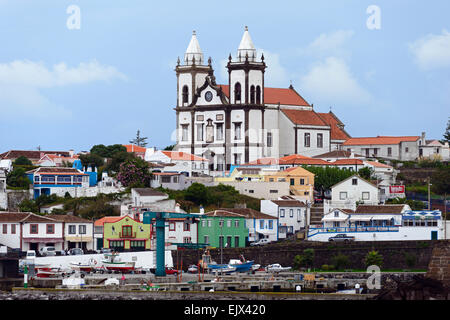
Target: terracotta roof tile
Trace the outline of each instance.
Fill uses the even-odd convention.
[[[312,157],[321,159],[326,158],[350,158],[351,154],[351,152],[350,151],[342,150],[336,150],[329,152],[315,156]],[[365,157],[363,156],[358,154],[354,154],[354,157],[363,158]]]
[[[301,125],[327,126],[329,125],[314,111],[312,110],[303,110],[285,109],[281,109],[281,110],[294,124]]]
[[[177,151],[162,151],[162,153],[173,160],[177,160],[194,161],[208,161],[208,159],[195,155],[188,153]]]
[[[237,215],[249,219],[276,219],[278,218],[263,213],[250,208],[221,208],[214,211],[206,213],[205,215],[210,216],[226,216],[233,217]]]
[[[146,148],[144,147],[137,146],[137,145],[130,144],[128,145],[122,145],[127,148],[127,152],[144,153],[146,152]]]
[[[402,211],[405,206],[404,204],[399,204],[401,205],[360,205],[356,208],[355,213],[364,213],[377,214],[384,213],[388,214],[397,213],[402,213]]]
[[[123,217],[119,216],[108,216],[104,217],[95,221],[94,224],[94,226],[103,226],[105,222],[106,223],[113,223],[121,219]]]
[[[45,216],[41,216],[30,212],[0,212],[0,221],[3,222],[55,222],[55,220],[51,218]]]
[[[342,122],[332,113],[330,112],[328,113],[317,113],[322,119],[325,123],[326,123],[331,127],[331,131],[330,136],[331,140],[346,140],[350,138],[351,138],[344,129],[339,126],[343,126]]]
[[[347,140],[342,144],[345,145],[385,145],[398,144],[401,142],[412,142],[416,141],[421,138],[418,136],[401,136],[397,137],[389,136],[379,136],[375,137],[367,137],[351,138]]]
[[[306,207],[306,206],[303,202],[296,200],[270,200],[274,203],[281,207]]]
[[[281,105],[304,106],[310,106],[308,102],[299,94],[295,90],[291,88],[278,88],[264,87],[264,104],[276,104],[280,103]],[[222,89],[225,95],[229,98],[229,85],[219,85]]]
[[[330,165],[330,163],[326,161],[319,159],[315,159],[296,154],[288,156],[284,157],[283,157],[279,159],[279,164],[282,165]]]

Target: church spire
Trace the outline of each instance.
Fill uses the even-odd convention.
[[[239,58],[240,63],[247,55],[249,57],[249,61],[254,62],[256,57],[256,50],[253,43],[249,33],[247,28],[249,27],[245,26],[245,30],[238,49],[238,57],[244,57],[244,58]]]
[[[194,61],[198,65],[202,65],[204,59],[203,58],[203,54],[200,47],[198,40],[196,36],[196,31],[193,31],[192,37],[185,54],[184,60],[186,65],[192,65]]]

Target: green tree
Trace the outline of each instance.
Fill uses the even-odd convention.
[[[343,254],[339,253],[332,258],[332,262],[336,269],[341,270],[347,268],[350,264],[350,262],[349,257]]]
[[[125,152],[121,151],[117,151],[119,152],[114,153],[110,159],[108,161],[106,165],[105,170],[111,174],[115,172],[117,173],[119,171],[121,164],[128,160],[131,160],[137,157],[132,153]]]
[[[304,166],[302,167],[315,174],[314,181],[314,186],[315,190],[322,191],[329,190],[334,185],[340,182],[353,175],[354,173],[353,171],[345,170],[329,166],[324,167]]]
[[[136,138],[133,139],[129,141],[131,143],[141,147],[145,147],[148,143],[145,141],[149,138],[145,137],[141,137],[140,134],[140,130],[137,130]]]
[[[24,156],[21,156],[19,157],[14,161],[14,165],[24,165],[31,166],[32,164],[32,163],[28,158]]]
[[[301,255],[296,255],[294,258],[294,269],[298,269],[301,267],[308,267],[308,268],[312,267],[314,263],[315,255],[314,249],[310,248],[303,250],[303,254]]]
[[[446,166],[441,168],[437,168],[432,175],[431,180],[432,185],[431,188],[434,193],[442,195],[446,193],[449,194],[450,192],[450,166],[448,165]]]
[[[17,188],[28,189],[31,182],[29,179],[26,174],[26,170],[22,167],[15,167],[7,176],[7,185],[13,187]]]
[[[358,172],[358,175],[362,178],[366,180],[370,180],[372,176],[373,172],[373,170],[372,169],[368,167],[363,167],[365,168],[361,168]]]
[[[101,157],[106,158],[111,158],[117,152],[125,152],[127,151],[126,147],[120,144],[109,145],[107,146],[106,146],[102,144],[98,145],[94,145],[91,149],[90,152],[91,154],[95,154]]]
[[[79,157],[80,160],[83,166],[88,167],[93,167],[91,168],[97,167],[97,168],[102,166],[103,164],[104,166],[104,159],[100,156],[97,154],[90,153],[88,154],[81,154]]]
[[[18,206],[21,212],[28,212],[39,213],[39,208],[34,200],[26,199],[24,199]]]
[[[365,266],[367,267],[372,265],[376,265],[380,267],[380,269],[383,263],[383,257],[382,255],[378,253],[378,251],[373,250],[369,252],[368,252],[365,258]]]
[[[448,142],[450,145],[450,117],[448,121],[447,120],[447,125],[446,130],[443,136],[445,138],[440,142],[446,143],[444,142]]]
[[[184,199],[193,202],[197,204],[207,204],[208,202],[208,191],[205,185],[195,182],[185,190],[185,194]]]
[[[164,149],[165,151],[169,151],[173,150],[176,145],[177,144],[173,144],[173,145],[166,146]]]

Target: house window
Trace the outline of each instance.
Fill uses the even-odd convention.
[[[216,126],[216,139],[219,140],[223,140],[223,124],[221,123],[217,123]]]
[[[30,224],[30,234],[37,234],[38,232],[38,224]]]
[[[174,222],[169,222],[169,231],[176,231],[176,223]]]
[[[294,211],[293,209],[289,209],[289,214],[291,218],[294,216],[293,210]]]
[[[223,116],[223,114],[216,114],[216,121],[223,121],[224,114]]]
[[[188,94],[189,96],[188,90],[189,92],[188,86],[184,85],[186,86],[183,86],[182,93],[182,102],[183,104],[188,103]]]
[[[239,228],[239,220],[235,220],[235,228]]]
[[[227,236],[227,246],[228,248],[232,247],[232,236]]]
[[[197,115],[196,118],[197,121],[204,121],[204,115]]]
[[[68,233],[71,234],[76,234],[76,225],[69,225],[68,228]]]
[[[53,224],[47,224],[46,226],[46,230],[47,234],[54,234],[55,232],[55,225]]]
[[[235,247],[239,247],[239,236],[235,236]]]
[[[405,147],[405,153],[408,153],[409,152],[409,148],[407,147]]]
[[[241,85],[238,81],[235,85],[234,90],[235,99],[235,103],[237,103],[241,101]]]
[[[11,224],[11,234],[16,234],[16,225],[15,224]]]
[[[280,217],[284,217],[285,215],[285,209],[280,209]]]
[[[235,122],[234,125],[234,140],[240,140],[241,138],[241,122]]]
[[[161,178],[161,182],[164,183],[170,183],[171,181],[171,177],[169,176],[162,176]]]
[[[346,200],[347,198],[347,192],[340,192],[340,200]]]
[[[186,222],[184,222],[183,225],[183,231],[190,231],[190,223]]]
[[[334,213],[334,217],[339,217],[339,211],[335,211]]]
[[[269,220],[268,227],[269,229],[273,229],[273,220]]]
[[[212,220],[208,220],[208,227],[212,227]]]
[[[278,193],[278,190],[271,190],[268,192],[273,193]]]
[[[209,237],[210,236],[206,235],[204,237],[204,242],[205,244],[209,244]]]
[[[253,194],[254,192],[254,190],[249,190],[249,193]]]
[[[370,198],[370,193],[368,192],[362,192],[362,199],[365,200],[369,200]]]
[[[310,147],[310,133],[305,133],[304,138],[304,146],[306,147]]]
[[[370,150],[371,149],[367,148],[366,147],[365,152],[366,157],[369,157],[369,154]]]
[[[187,124],[183,125],[182,126],[182,141],[188,141],[188,135],[189,137],[188,133],[189,125]]]
[[[393,148],[389,147],[387,149],[388,156],[392,156],[392,149]]]
[[[234,156],[234,164],[238,164],[237,165],[241,164],[241,154],[237,153],[235,153]]]
[[[300,179],[300,185],[304,185],[305,183],[304,184],[304,179]]]
[[[322,133],[318,133],[317,136],[317,147],[319,148],[323,148],[323,135]]]
[[[183,237],[183,243],[192,243],[191,237]]]
[[[338,222],[334,221],[333,223],[333,227],[340,227],[340,222]]]
[[[260,229],[264,229],[264,220],[260,220]]]
[[[202,227],[206,227],[206,220],[202,220],[201,225],[202,223]]]
[[[3,234],[7,234],[7,224],[3,224]]]
[[[272,134],[273,133],[269,132],[267,134],[267,147],[272,147]]]
[[[378,153],[378,148],[374,148],[374,156],[376,157]]]
[[[231,220],[227,220],[227,227],[230,228],[232,224],[232,221]]]
[[[291,178],[290,181],[290,185],[293,186],[295,185],[295,179]]]
[[[358,180],[355,178],[353,179],[352,180],[352,185],[357,185],[358,183],[357,184]]]
[[[224,224],[224,220],[219,220],[219,227],[222,228]]]

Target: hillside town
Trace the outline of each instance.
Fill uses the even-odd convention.
[[[131,140],[125,138],[113,145],[94,144],[89,151],[61,150],[0,150],[0,244],[4,253],[34,254],[38,257],[46,257],[48,250],[56,252],[56,256],[66,256],[80,249],[83,254],[156,252],[159,247],[157,216],[163,212],[163,250],[173,256],[182,248],[230,250],[251,250],[290,243],[310,244],[342,242],[349,245],[393,241],[400,242],[442,240],[450,240],[450,224],[447,217],[450,174],[449,126],[443,138],[426,136],[427,127],[417,128],[417,136],[390,136],[354,137],[335,113],[309,103],[293,85],[277,88],[265,87],[265,56],[258,53],[246,26],[236,53],[229,56],[226,66],[230,82],[217,84],[211,58],[204,57],[195,30],[187,44],[187,50],[176,65],[176,105],[172,106],[176,115],[176,143],[163,149],[149,147],[153,137],[144,137],[140,132]],[[156,268],[156,260],[152,256],[150,269]],[[173,259],[170,267],[179,268]]]

